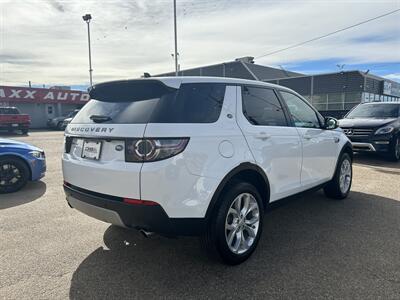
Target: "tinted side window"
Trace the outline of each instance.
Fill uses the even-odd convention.
[[[316,128],[320,128],[320,124],[315,111],[299,97],[291,93],[280,91],[281,94],[288,107],[290,113],[292,117],[296,127]]]
[[[273,126],[286,126],[287,124],[285,116],[281,105],[275,93],[272,89],[253,87],[246,87],[246,86],[242,88],[242,93],[243,113],[250,123],[254,125]]]

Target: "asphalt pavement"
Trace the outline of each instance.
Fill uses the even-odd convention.
[[[160,298],[169,299],[183,298],[292,299],[400,299],[400,163],[390,163],[381,158],[368,155],[356,156],[352,191],[348,199],[341,201],[328,200],[321,191],[291,198],[267,213],[260,243],[255,253],[247,262],[235,267],[222,265],[208,259],[201,249],[198,239],[194,238],[171,239],[155,236],[146,239],[140,233],[119,228],[88,217],[69,207],[66,203],[62,187],[62,176],[60,159],[63,145],[63,133],[55,131],[38,131],[26,136],[7,137],[29,142],[46,150],[48,168],[47,175],[42,181],[31,183],[22,191],[7,195],[0,195],[0,299],[119,299],[123,298],[146,299]]]

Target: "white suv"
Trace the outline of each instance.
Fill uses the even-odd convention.
[[[265,211],[269,203],[314,188],[323,187],[327,196],[341,200],[348,195],[352,180],[352,148],[348,139],[337,126],[336,119],[322,117],[304,98],[288,88],[256,81],[224,78],[198,77],[165,77],[109,82],[95,85],[90,92],[91,99],[66,128],[65,151],[62,159],[65,191],[69,205],[94,218],[123,227],[138,229],[145,233],[154,232],[168,236],[199,235],[210,250],[228,264],[237,264],[247,259],[255,249],[261,234]]]

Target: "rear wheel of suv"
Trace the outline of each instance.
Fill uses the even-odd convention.
[[[235,265],[241,263],[250,257],[257,245],[262,231],[264,212],[260,194],[254,186],[245,182],[236,182],[229,186],[226,192],[222,195],[216,210],[207,227],[206,233],[202,239],[208,253],[228,264]]]
[[[24,162],[17,158],[11,157],[0,158],[0,194],[5,193],[10,193],[15,192],[24,187],[29,179],[29,171],[28,167]]]
[[[333,179],[324,187],[324,191],[327,197],[335,199],[343,199],[347,197],[350,191],[351,186],[352,182],[352,159],[348,153],[343,153],[339,159],[339,163],[335,172]]]
[[[400,137],[399,135],[395,137],[392,142],[389,149],[389,159],[393,161],[399,161],[400,159]]]

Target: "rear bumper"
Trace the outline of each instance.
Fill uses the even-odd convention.
[[[102,221],[120,226],[139,230],[141,229],[167,236],[193,236],[200,235],[204,232],[205,218],[169,218],[168,216],[160,205],[150,206],[135,204],[127,204],[122,201],[122,198],[101,194],[76,187],[69,184],[64,184],[64,189],[69,205],[85,214]]]

